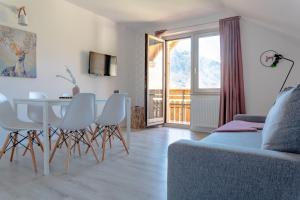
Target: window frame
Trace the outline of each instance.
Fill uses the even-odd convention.
[[[193,68],[192,73],[192,88],[193,94],[213,94],[217,95],[220,94],[220,88],[208,88],[204,89],[199,88],[199,65],[198,67],[199,62],[198,61],[199,55],[198,50],[199,52],[199,38],[213,36],[221,35],[219,33],[219,29],[215,28],[216,29],[211,29],[199,32],[195,32],[192,36],[192,53],[194,58],[192,60],[193,63],[192,64]]]

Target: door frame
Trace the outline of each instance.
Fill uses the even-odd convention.
[[[166,57],[165,52],[166,54],[166,49],[165,40],[146,33],[145,36],[145,70],[144,91],[145,115],[145,126],[148,127],[160,125],[164,125],[166,121],[165,109],[166,102],[165,98],[166,92],[165,88],[166,88],[165,78],[166,76],[165,71]],[[163,121],[161,122],[156,122],[149,124],[148,123],[148,79],[148,65],[149,67],[148,58],[148,51],[149,39],[153,39],[163,43],[163,65],[164,65],[162,70],[163,70],[163,93]]]
[[[191,125],[187,125],[175,124],[167,123],[166,118],[167,120],[166,112],[167,114],[167,93],[168,85],[166,77],[168,72],[166,68],[167,66],[167,59],[168,55],[166,42],[173,40],[179,39],[190,38],[191,40],[191,96],[195,94],[197,95],[206,94],[208,93],[208,91],[199,91],[197,87],[198,73],[198,54],[197,56],[198,48],[198,42],[197,40],[199,36],[205,36],[218,34],[219,30],[218,26],[213,28],[210,28],[202,30],[185,33],[171,35],[169,36],[163,36],[162,39],[153,36],[149,34],[145,34],[145,94],[144,92],[145,98],[145,119],[146,127],[150,127],[147,124],[147,88],[148,82],[147,78],[148,72],[148,61],[147,54],[148,40],[147,35],[150,38],[159,39],[159,41],[164,42],[164,47],[163,56],[164,60],[163,77],[164,78],[163,85],[164,90],[163,95],[164,119],[162,125],[170,127],[174,127],[189,128]],[[215,91],[209,91],[209,95],[213,93],[216,94],[220,92]],[[151,126],[160,125],[158,124],[153,124]],[[192,102],[192,97],[191,100]]]
[[[167,122],[167,115],[168,93],[167,95],[169,86],[167,77],[169,74],[169,69],[167,68],[168,64],[168,58],[169,54],[167,47],[167,42],[170,41],[184,39],[190,38],[191,42],[190,50],[191,52],[191,87],[190,89],[192,94],[193,86],[192,87],[193,82],[193,78],[192,74],[193,68],[193,35],[189,33],[183,33],[185,34],[180,34],[169,36],[163,37],[163,40],[164,38],[166,44],[165,47],[165,70],[165,103],[165,124],[163,124],[167,127],[182,128],[190,128],[190,125],[182,124],[171,123]]]

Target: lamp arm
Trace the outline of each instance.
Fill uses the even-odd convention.
[[[286,60],[292,63],[291,67],[290,68],[284,81],[281,87],[280,92],[282,91],[288,79],[288,77],[289,77],[292,70],[294,66],[294,61],[290,59],[283,57],[281,58],[285,60]]]

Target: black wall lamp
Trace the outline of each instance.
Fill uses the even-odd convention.
[[[270,67],[275,68],[281,60],[285,60],[291,62],[292,65],[291,66],[288,72],[280,89],[280,93],[282,91],[289,77],[294,66],[294,61],[288,58],[287,58],[273,50],[268,50],[264,52],[263,52],[260,57],[260,61],[262,65],[266,67]]]

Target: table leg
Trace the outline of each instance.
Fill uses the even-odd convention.
[[[95,103],[95,109],[94,116],[94,120],[96,120],[98,116],[98,105],[99,104]]]
[[[131,100],[130,98],[126,98],[126,128],[127,142],[126,140],[128,148],[129,150],[130,148],[130,142],[131,126]]]
[[[50,171],[49,168],[49,139],[48,116],[48,102],[44,102],[43,107],[43,124],[44,146],[44,174],[45,176],[49,175]]]
[[[15,160],[18,160],[19,158],[19,150],[18,149],[19,145],[17,145],[15,149]],[[18,104],[14,103],[14,109],[17,116],[18,118]]]

